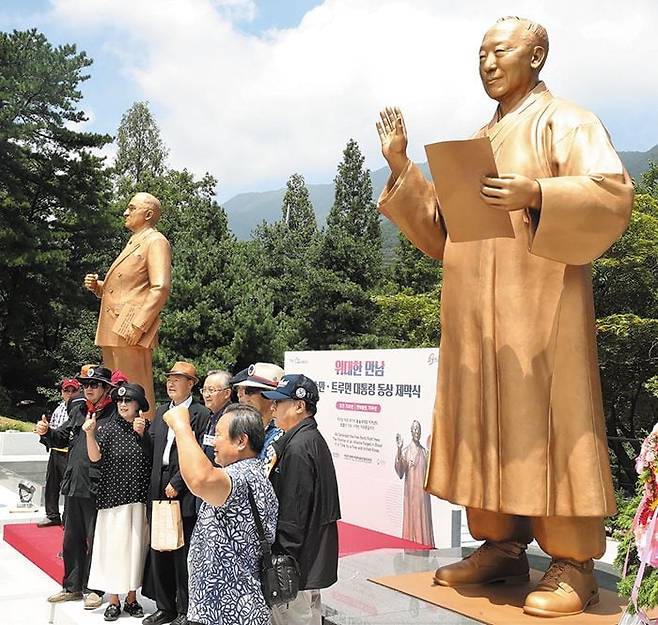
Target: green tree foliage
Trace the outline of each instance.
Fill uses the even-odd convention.
[[[374,295],[374,301],[378,308],[378,312],[375,322],[376,333],[379,338],[378,347],[383,348],[404,348],[437,347],[440,339],[440,291],[438,287],[434,290],[424,293],[399,292]]]
[[[157,178],[165,173],[168,151],[163,141],[157,124],[146,102],[135,102],[122,117],[116,139],[118,150],[114,166],[114,170],[119,180],[128,181],[133,186],[145,191],[150,181]]]
[[[295,235],[299,243],[306,243],[315,237],[317,233],[317,225],[315,213],[304,178],[301,174],[296,173],[291,176],[286,185],[286,192],[283,199],[282,214],[283,223],[287,226],[289,232]]]
[[[376,309],[369,292],[378,284],[382,274],[381,239],[379,215],[372,199],[372,186],[368,170],[364,168],[364,159],[355,140],[350,140],[345,148],[335,181],[336,195],[327,220],[327,225],[318,247],[317,270],[308,278],[305,305],[310,314],[306,340],[311,348],[328,348],[340,346],[344,348],[371,347],[377,345],[377,337],[372,333]]]
[[[229,230],[225,213],[214,199],[216,180],[207,174],[198,181],[189,171],[168,170],[163,176],[154,179],[150,190],[160,199],[163,209],[159,229],[168,239],[172,247],[172,292],[163,313],[160,334],[160,346],[154,359],[158,371],[166,371],[176,359],[192,360],[201,371],[232,365],[232,356],[228,347],[232,338],[229,330],[230,311],[226,291],[226,282],[234,238]]]
[[[390,277],[397,290],[416,294],[427,293],[435,289],[441,283],[442,273],[440,264],[435,260],[427,256],[412,244],[403,234],[399,233],[398,245],[395,249],[393,264],[390,268]]]
[[[627,492],[633,492],[636,478],[634,460],[640,448],[640,441],[651,429],[658,418],[658,399],[651,389],[651,382],[658,373],[658,202],[649,195],[637,195],[628,230],[620,240],[613,245],[606,255],[594,263],[593,280],[598,332],[598,344],[607,431],[612,454],[613,472],[619,486]]]
[[[650,160],[648,170],[643,173],[641,182],[638,189],[642,193],[648,194],[658,199],[658,164]]]
[[[284,351],[291,348],[288,337],[292,334],[291,320],[284,314],[275,310],[272,295],[272,282],[267,280],[259,271],[259,267],[262,262],[262,249],[256,240],[244,242],[237,242],[231,263],[231,276],[229,280],[229,289],[232,313],[230,320],[232,339],[230,347],[233,358],[232,362],[234,371],[240,370],[255,362],[272,362],[283,365]]]
[[[380,218],[372,198],[372,186],[368,169],[364,169],[364,158],[355,140],[350,139],[343,153],[343,159],[338,166],[338,173],[334,180],[335,186],[335,200],[328,215],[326,232],[322,242],[320,262],[322,266],[335,272],[365,290],[373,288],[381,278],[381,241]]]
[[[315,214],[304,179],[300,174],[293,174],[288,181],[283,201],[281,219],[273,224],[262,224],[255,229],[254,238],[259,253],[256,265],[259,269],[260,281],[259,289],[261,297],[267,291],[271,299],[272,311],[281,335],[289,349],[304,349],[307,345],[305,337],[309,327],[309,311],[304,304],[308,290],[309,275],[314,271],[318,253],[319,237]]]
[[[102,146],[111,138],[76,129],[76,124],[86,119],[78,104],[81,98],[78,85],[89,77],[84,73],[92,61],[72,45],[53,47],[42,34],[32,30],[26,32],[0,33],[0,245],[0,344],[0,387],[11,389],[0,393],[6,403],[33,396],[35,386],[50,387],[62,365],[58,361],[60,346],[71,334],[84,310],[94,306],[85,298],[81,284],[84,273],[110,254],[106,240],[114,225],[107,209],[109,182],[100,158],[91,151]],[[73,373],[92,339],[77,353],[72,353],[66,372]]]

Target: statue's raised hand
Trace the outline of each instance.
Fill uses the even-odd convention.
[[[406,153],[408,142],[406,129],[401,111],[398,107],[388,107],[380,112],[381,121],[376,123],[381,144],[382,152],[389,165],[394,176],[397,177],[401,174],[408,162],[408,158]]]

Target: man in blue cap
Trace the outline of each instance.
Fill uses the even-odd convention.
[[[275,606],[272,610],[272,625],[321,625],[320,589],[330,587],[337,579],[338,551],[337,521],[341,516],[336,476],[331,453],[323,436],[319,431],[315,417],[319,395],[317,386],[313,380],[301,374],[284,375],[275,390],[262,392],[263,397],[274,401],[274,417],[276,425],[285,432],[273,445],[275,453],[272,459],[269,476],[279,501],[279,513],[276,536],[273,550],[278,553],[286,553],[295,557],[300,566],[300,591],[295,601],[283,606]]]

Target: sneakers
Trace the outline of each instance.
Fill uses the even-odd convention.
[[[102,596],[100,596],[95,592],[90,592],[84,596],[84,609],[89,610],[96,609],[102,605]]]
[[[63,589],[58,592],[48,597],[47,601],[51,603],[55,603],[67,601],[72,601],[81,600],[83,597],[82,592],[70,592]]]
[[[558,617],[579,614],[590,606],[596,605],[599,601],[598,586],[593,574],[593,561],[580,562],[566,559],[558,560],[554,559],[542,579],[534,590],[527,595],[523,609],[525,613],[536,616],[547,617]]]
[[[486,541],[474,552],[460,561],[437,569],[434,576],[434,582],[439,585],[450,586],[485,584],[500,582],[511,583],[523,583],[529,581],[529,567],[527,557],[525,553],[526,545],[514,542],[502,542],[498,543]]]

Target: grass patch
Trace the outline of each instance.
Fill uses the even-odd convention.
[[[16,430],[26,432],[33,432],[34,430],[35,424],[30,422],[26,422],[6,417],[0,416],[0,432],[11,430]]]

